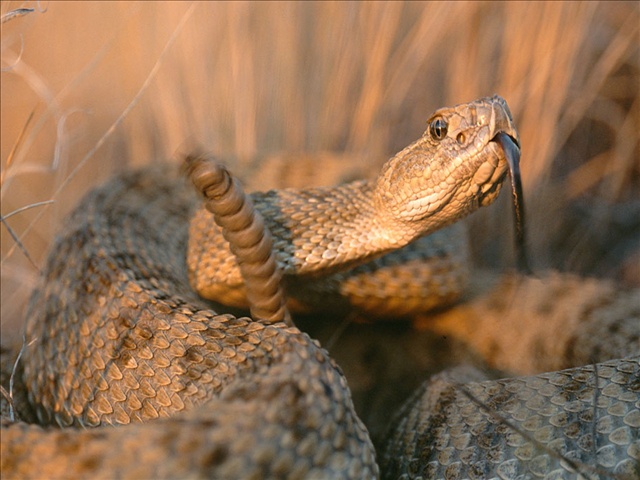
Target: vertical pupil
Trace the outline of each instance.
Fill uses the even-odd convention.
[[[431,132],[434,139],[438,140],[442,140],[446,136],[447,132],[447,123],[441,118],[436,118],[431,124]]]

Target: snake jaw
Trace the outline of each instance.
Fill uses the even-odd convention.
[[[449,190],[440,190],[432,193],[426,196],[411,200],[406,203],[406,209],[402,216],[409,218],[423,218],[434,214],[446,206],[450,201],[456,192],[453,188]]]
[[[476,187],[478,206],[480,207],[490,205],[498,195],[508,170],[508,164],[503,151],[499,145],[492,141],[486,146],[491,153],[483,163],[478,168],[473,176],[473,181]]]

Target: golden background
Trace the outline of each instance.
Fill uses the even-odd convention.
[[[519,129],[531,255],[536,269],[551,268],[613,278],[626,285],[640,285],[640,46],[640,11],[639,2],[518,2],[370,3],[2,2],[1,147],[2,169],[2,335],[5,340],[20,331],[26,301],[54,237],[81,196],[118,170],[171,159],[186,139],[194,137],[218,154],[234,159],[233,170],[246,171],[257,156],[283,152],[329,152],[376,164],[421,135],[432,110],[496,93],[507,99]],[[504,193],[497,204],[471,217],[474,258],[478,265],[505,268],[512,266],[510,198]],[[33,10],[17,15],[19,7]]]

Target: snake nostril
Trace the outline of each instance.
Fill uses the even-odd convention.
[[[466,136],[462,132],[457,135],[456,139],[459,144],[464,144],[466,140]]]

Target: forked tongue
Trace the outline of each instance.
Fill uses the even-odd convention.
[[[516,258],[518,271],[529,274],[532,273],[528,262],[526,248],[525,215],[524,200],[519,166],[520,156],[520,150],[512,138],[504,132],[499,132],[494,139],[499,143],[503,150],[509,166],[513,199],[515,230],[515,248],[517,259]]]

